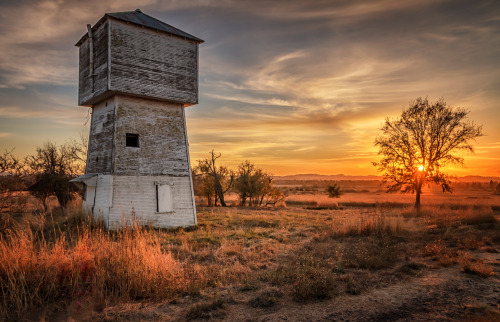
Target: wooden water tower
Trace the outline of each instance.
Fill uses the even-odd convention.
[[[79,105],[92,107],[92,112],[86,170],[86,174],[73,180],[84,188],[83,206],[92,211],[93,215],[102,219],[108,227],[116,228],[132,218],[159,227],[189,226],[197,223],[191,174],[184,108],[198,103],[198,46],[202,40],[147,15],[138,9],[130,12],[106,13],[93,27],[87,25],[88,32],[75,44],[79,47]]]

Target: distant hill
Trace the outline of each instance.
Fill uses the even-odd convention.
[[[353,181],[368,180],[382,180],[382,176],[371,175],[363,176],[357,176],[340,174],[334,175],[307,174],[306,174],[297,174],[293,175],[279,176],[274,176],[275,181],[286,180],[311,181],[312,180],[331,180],[336,181],[349,180]],[[488,182],[491,180],[498,182],[500,182],[500,177],[494,177],[472,176],[458,177],[458,182]]]
[[[460,182],[489,182],[492,180],[498,182],[500,181],[500,177],[492,177],[474,176],[465,176],[463,177],[459,177],[458,180]]]
[[[382,180],[381,176],[370,175],[366,176],[354,176],[341,174],[333,175],[308,174],[294,174],[296,175],[278,176],[274,176],[275,180],[279,181],[280,180],[297,180],[301,181],[320,180],[334,180],[338,181],[345,180],[351,180],[355,181],[362,180]]]

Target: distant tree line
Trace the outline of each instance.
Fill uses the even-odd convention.
[[[193,178],[195,195],[206,198],[208,206],[227,206],[225,199],[225,194],[230,191],[239,194],[239,206],[260,206],[274,204],[279,201],[284,200],[285,196],[283,192],[273,185],[273,176],[255,165],[248,160],[243,162],[234,170],[228,168],[222,165],[217,165],[218,161],[221,157],[221,153],[216,153],[212,150],[208,157],[197,161],[197,165],[193,169]]]

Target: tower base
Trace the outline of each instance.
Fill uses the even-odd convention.
[[[149,224],[155,227],[166,228],[197,225],[197,221],[191,182],[191,177],[151,176],[126,176],[95,174],[86,174],[71,181],[84,186],[84,198],[82,207],[92,212],[94,218],[101,220],[109,229],[118,229],[134,222],[145,225]]]

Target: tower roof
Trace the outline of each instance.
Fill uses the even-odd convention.
[[[107,13],[91,28],[93,29],[100,25],[108,18],[119,20],[155,30],[167,33],[168,34],[195,41],[199,43],[203,43],[203,40],[187,33],[179,29],[174,27],[148,15],[143,13],[139,8],[134,11],[121,12],[111,13]],[[89,36],[86,34],[77,42],[76,46],[80,46],[83,41]]]

